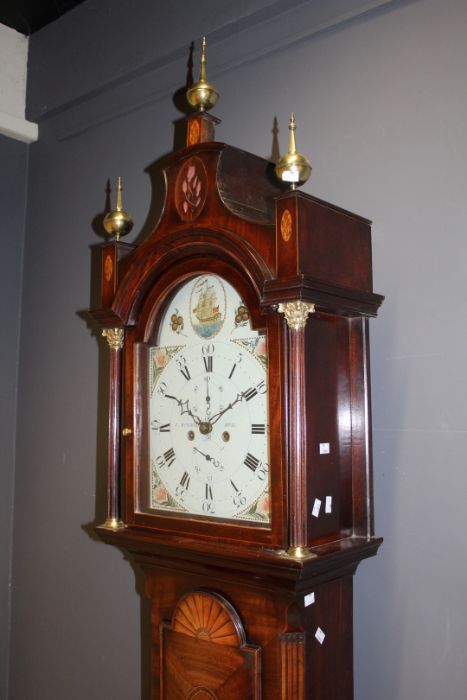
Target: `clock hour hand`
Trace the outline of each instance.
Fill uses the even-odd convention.
[[[193,414],[189,407],[189,400],[183,401],[176,397],[166,393],[164,396],[175,401],[178,405],[180,409],[182,416],[185,412],[192,418],[197,425],[201,424],[201,420],[197,416]]]

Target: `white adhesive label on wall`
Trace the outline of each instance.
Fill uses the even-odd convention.
[[[317,497],[314,502],[313,508],[312,511],[312,515],[317,518],[319,517],[319,514],[322,502]]]
[[[326,635],[320,627],[318,627],[315,633],[315,637],[320,644],[324,644],[323,643]]]
[[[314,592],[312,592],[304,596],[304,603],[305,607],[307,607],[315,603],[315,596]]]
[[[322,454],[330,454],[330,443],[320,443],[319,446],[319,453]]]
[[[332,513],[332,496],[326,496],[325,503],[325,513]]]

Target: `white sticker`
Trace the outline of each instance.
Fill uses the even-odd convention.
[[[305,607],[307,607],[315,603],[315,596],[314,592],[312,592],[304,596],[304,603]]]
[[[322,502],[317,497],[314,502],[313,508],[312,511],[312,515],[317,518],[319,517],[319,514]]]
[[[316,628],[315,637],[320,644],[324,644],[323,643],[326,635],[320,627]]]
[[[332,496],[326,496],[325,503],[325,513],[332,513]]]
[[[319,446],[319,453],[322,454],[330,454],[330,443],[320,443]]]

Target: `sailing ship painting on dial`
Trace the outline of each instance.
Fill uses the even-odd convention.
[[[214,274],[199,275],[183,285],[171,301],[160,323],[157,344],[149,349],[149,398],[150,510],[183,513],[198,517],[240,520],[267,525],[270,519],[269,504],[269,455],[267,346],[266,334],[252,329],[248,309],[236,290],[226,281]]]

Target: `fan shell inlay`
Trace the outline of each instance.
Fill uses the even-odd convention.
[[[218,644],[235,647],[242,645],[245,641],[242,632],[242,627],[234,608],[219,596],[202,591],[197,591],[187,595],[179,602],[173,616],[172,626],[173,630],[195,638],[206,640]]]

